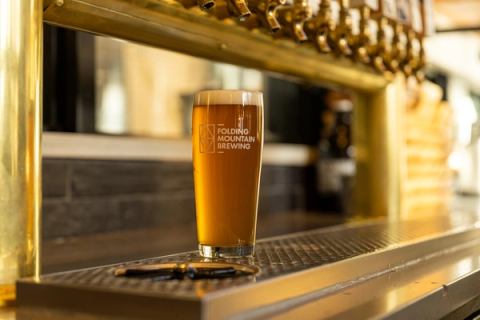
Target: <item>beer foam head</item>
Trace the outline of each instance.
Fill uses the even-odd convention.
[[[263,96],[262,92],[255,91],[235,90],[205,90],[197,93],[194,99],[195,105],[252,105],[263,106]]]

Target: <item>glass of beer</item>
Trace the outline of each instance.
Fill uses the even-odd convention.
[[[192,137],[197,231],[199,243],[199,251],[202,256],[211,258],[226,257],[253,256],[254,250],[263,142],[263,97],[261,92],[237,90],[212,90],[199,92],[194,99],[192,122]]]

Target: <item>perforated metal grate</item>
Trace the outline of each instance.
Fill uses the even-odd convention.
[[[272,278],[281,276],[305,269],[331,263],[394,246],[410,241],[447,231],[454,227],[448,218],[446,219],[422,220],[390,224],[383,222],[346,227],[339,227],[317,230],[263,240],[257,243],[255,258],[251,261],[237,258],[236,262],[253,263],[261,268],[261,272],[254,277],[244,277],[227,279],[154,281],[147,279],[138,279],[117,277],[113,276],[113,269],[120,265],[94,268],[43,276],[40,280],[40,284],[55,284],[67,287],[113,290],[132,294],[146,292],[150,295],[168,295],[178,297],[194,297],[236,286],[240,286],[254,281],[258,283]],[[174,255],[150,259],[129,263],[153,263],[174,261],[197,260],[201,258],[195,252]]]

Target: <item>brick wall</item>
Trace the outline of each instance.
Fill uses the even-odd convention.
[[[43,206],[42,223],[43,237],[47,239],[97,233],[116,230],[137,229],[159,225],[167,227],[180,224],[195,224],[195,217],[192,163],[178,162],[128,161],[81,160],[63,159],[43,159]],[[305,184],[306,168],[264,165],[262,171],[259,211],[259,215],[265,215],[305,208]]]

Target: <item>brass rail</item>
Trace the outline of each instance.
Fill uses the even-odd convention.
[[[313,82],[321,82],[329,84],[336,84],[363,91],[373,91],[382,89],[387,83],[386,79],[367,66],[353,62],[346,58],[337,58],[333,56],[319,54],[312,44],[298,44],[289,39],[276,39],[269,33],[260,29],[250,30],[236,23],[233,18],[220,20],[196,7],[186,9],[175,1],[146,0],[142,1],[96,0],[64,0],[47,3],[44,12],[44,20],[48,23],[110,36],[176,51],[214,60],[295,76]]]

